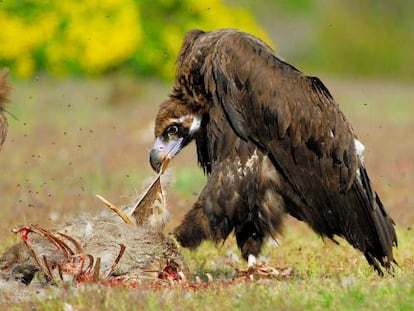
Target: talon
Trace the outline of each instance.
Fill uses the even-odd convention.
[[[256,262],[256,256],[252,255],[254,254],[249,254],[248,257],[248,268],[251,268],[255,266]]]

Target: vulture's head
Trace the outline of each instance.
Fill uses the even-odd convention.
[[[162,169],[164,169],[170,160],[184,147],[193,139],[202,126],[203,112],[195,105],[189,105],[181,100],[173,98],[170,99],[161,104],[155,122],[155,129],[154,133],[156,138],[153,148],[150,153],[150,162],[153,169],[158,172]]]

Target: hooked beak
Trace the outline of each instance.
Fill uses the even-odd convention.
[[[150,153],[150,162],[151,166],[157,173],[164,172],[170,161],[182,148],[183,137],[176,140],[164,141],[158,137],[157,137],[154,144],[153,148]]]

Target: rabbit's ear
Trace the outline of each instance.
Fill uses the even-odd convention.
[[[8,124],[7,120],[4,114],[5,109],[4,106],[5,103],[8,102],[8,98],[11,88],[8,83],[7,80],[8,73],[8,69],[3,69],[0,73],[0,149],[5,139],[7,134]]]
[[[8,83],[7,80],[8,75],[9,71],[8,69],[4,69],[0,71],[0,111],[2,111],[3,106],[2,104],[8,101],[8,98],[11,88]]]

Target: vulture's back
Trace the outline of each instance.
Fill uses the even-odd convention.
[[[256,147],[247,149],[246,159],[251,159],[256,148],[271,161],[280,181],[279,188],[273,187],[275,193],[283,197],[286,211],[309,224],[317,233],[332,238],[337,235],[343,237],[356,248],[362,251],[370,264],[380,271],[383,265],[388,271],[394,262],[393,247],[398,244],[393,221],[386,212],[379,197],[371,187],[359,145],[361,145],[351,126],[324,84],[316,77],[307,76],[277,56],[273,50],[259,39],[239,31],[226,29],[211,32],[193,31],[188,33],[179,56],[175,93],[192,111],[200,110],[209,112],[208,124],[197,142],[200,163],[207,172],[212,172],[212,177],[224,175],[228,166],[222,164],[234,155],[241,156],[243,151],[227,139],[229,131],[239,139]],[[217,202],[224,198],[231,186],[223,186],[223,197],[217,197]],[[240,183],[240,188],[252,180],[244,176]],[[245,201],[246,209],[252,206]],[[210,178],[209,184],[214,183],[214,178]],[[217,129],[215,136],[213,128]]]

